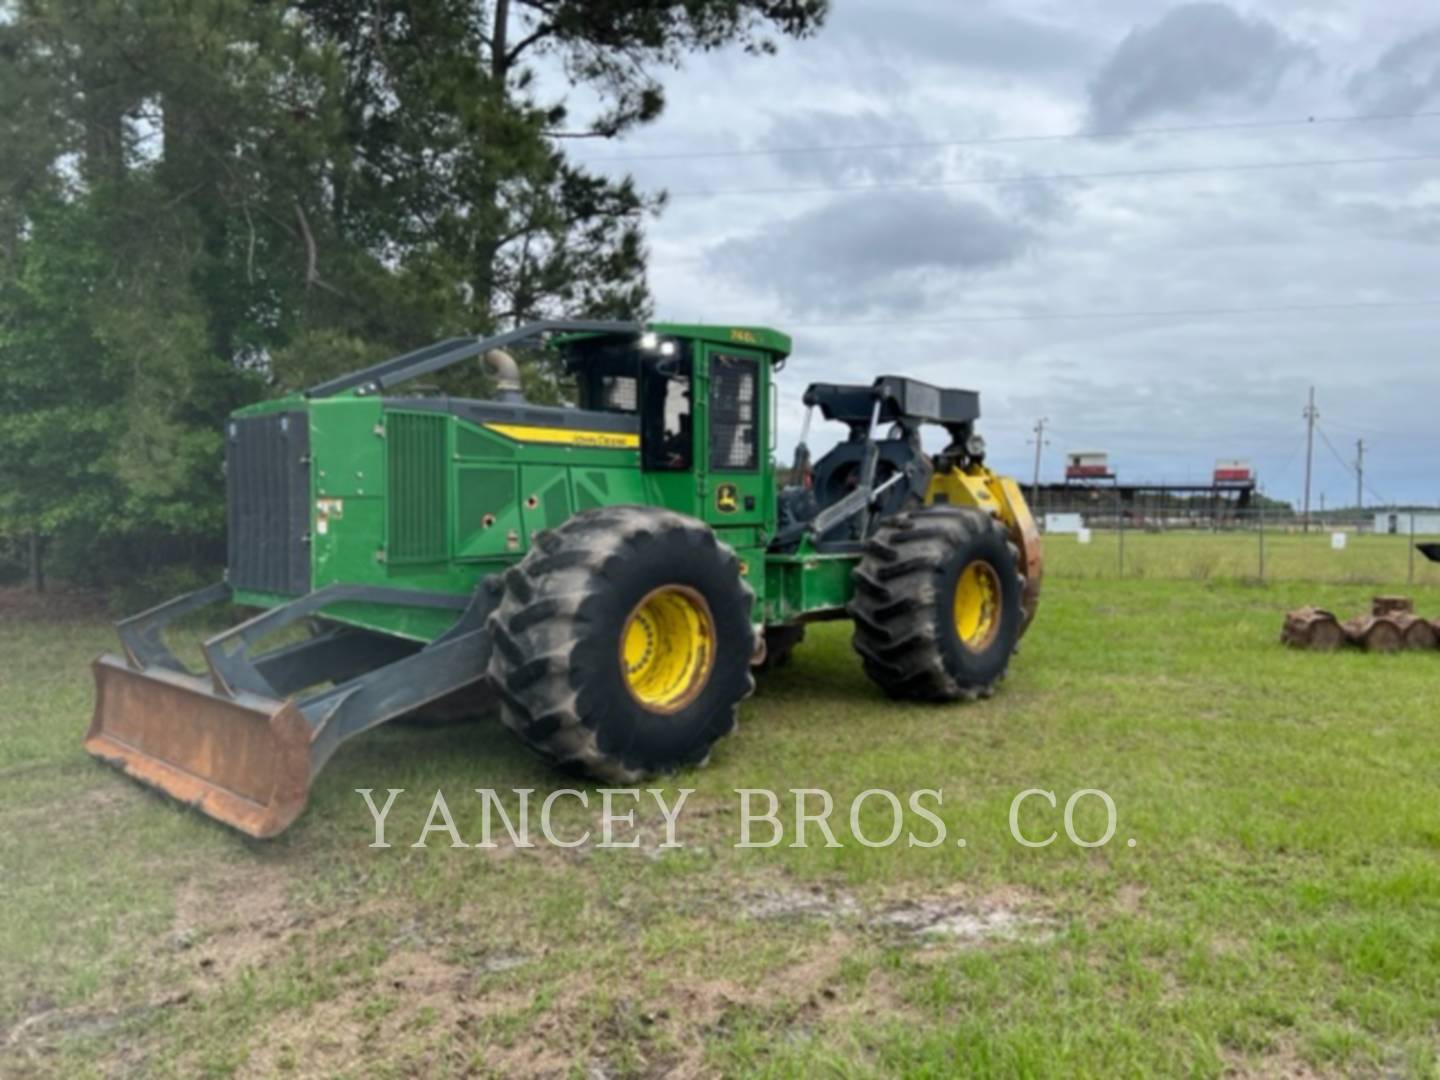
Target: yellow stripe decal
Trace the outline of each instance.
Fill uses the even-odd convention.
[[[485,424],[488,430],[512,439],[523,442],[620,449],[634,449],[639,447],[639,435],[632,433],[593,431],[506,424]]]

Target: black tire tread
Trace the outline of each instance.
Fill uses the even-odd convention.
[[[964,683],[947,669],[936,633],[937,573],[953,550],[968,547],[983,530],[1005,535],[1003,523],[979,510],[946,506],[914,509],[886,519],[865,547],[861,562],[852,575],[855,587],[848,610],[854,624],[853,645],[868,677],[892,698],[928,701],[968,701],[991,696],[1004,673],[985,683]]]
[[[739,702],[754,692],[755,682],[747,666],[743,691],[712,724],[713,737],[686,757],[656,769],[625,755],[606,754],[578,708],[578,689],[571,683],[570,657],[585,628],[580,619],[580,606],[602,581],[614,560],[633,558],[651,535],[680,530],[689,542],[729,565],[748,606],[755,596],[739,571],[738,557],[702,522],[678,513],[654,507],[619,505],[584,511],[556,527],[537,534],[527,555],[506,573],[504,598],[487,623],[495,644],[489,671],[500,700],[502,721],[541,756],[566,771],[581,772],[607,783],[629,784],[685,766],[705,764],[712,743],[736,729]],[[753,640],[742,645],[753,653]]]

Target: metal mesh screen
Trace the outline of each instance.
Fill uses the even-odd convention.
[[[603,408],[610,411],[636,412],[638,407],[638,380],[632,376],[607,376],[602,377]]]
[[[388,465],[389,531],[387,557],[390,563],[444,560],[449,554],[446,532],[447,507],[446,488],[446,418],[442,416],[392,412],[386,418]]]
[[[758,433],[756,424],[758,365],[755,359],[719,354],[711,357],[710,424],[710,469],[738,471],[755,469],[757,464]]]

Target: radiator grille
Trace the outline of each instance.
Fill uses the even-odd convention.
[[[388,454],[388,532],[387,559],[389,563],[437,561],[448,558],[447,528],[447,487],[446,420],[445,416],[390,412],[386,419],[386,438]]]
[[[286,412],[227,421],[226,433],[227,541],[228,578],[233,588],[289,595],[304,595],[310,588],[309,509],[309,422],[305,412]]]

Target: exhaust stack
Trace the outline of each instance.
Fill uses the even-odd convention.
[[[523,403],[525,399],[523,394],[518,364],[512,355],[505,350],[496,348],[488,351],[482,356],[482,362],[495,376],[497,383],[497,401],[510,403]]]

